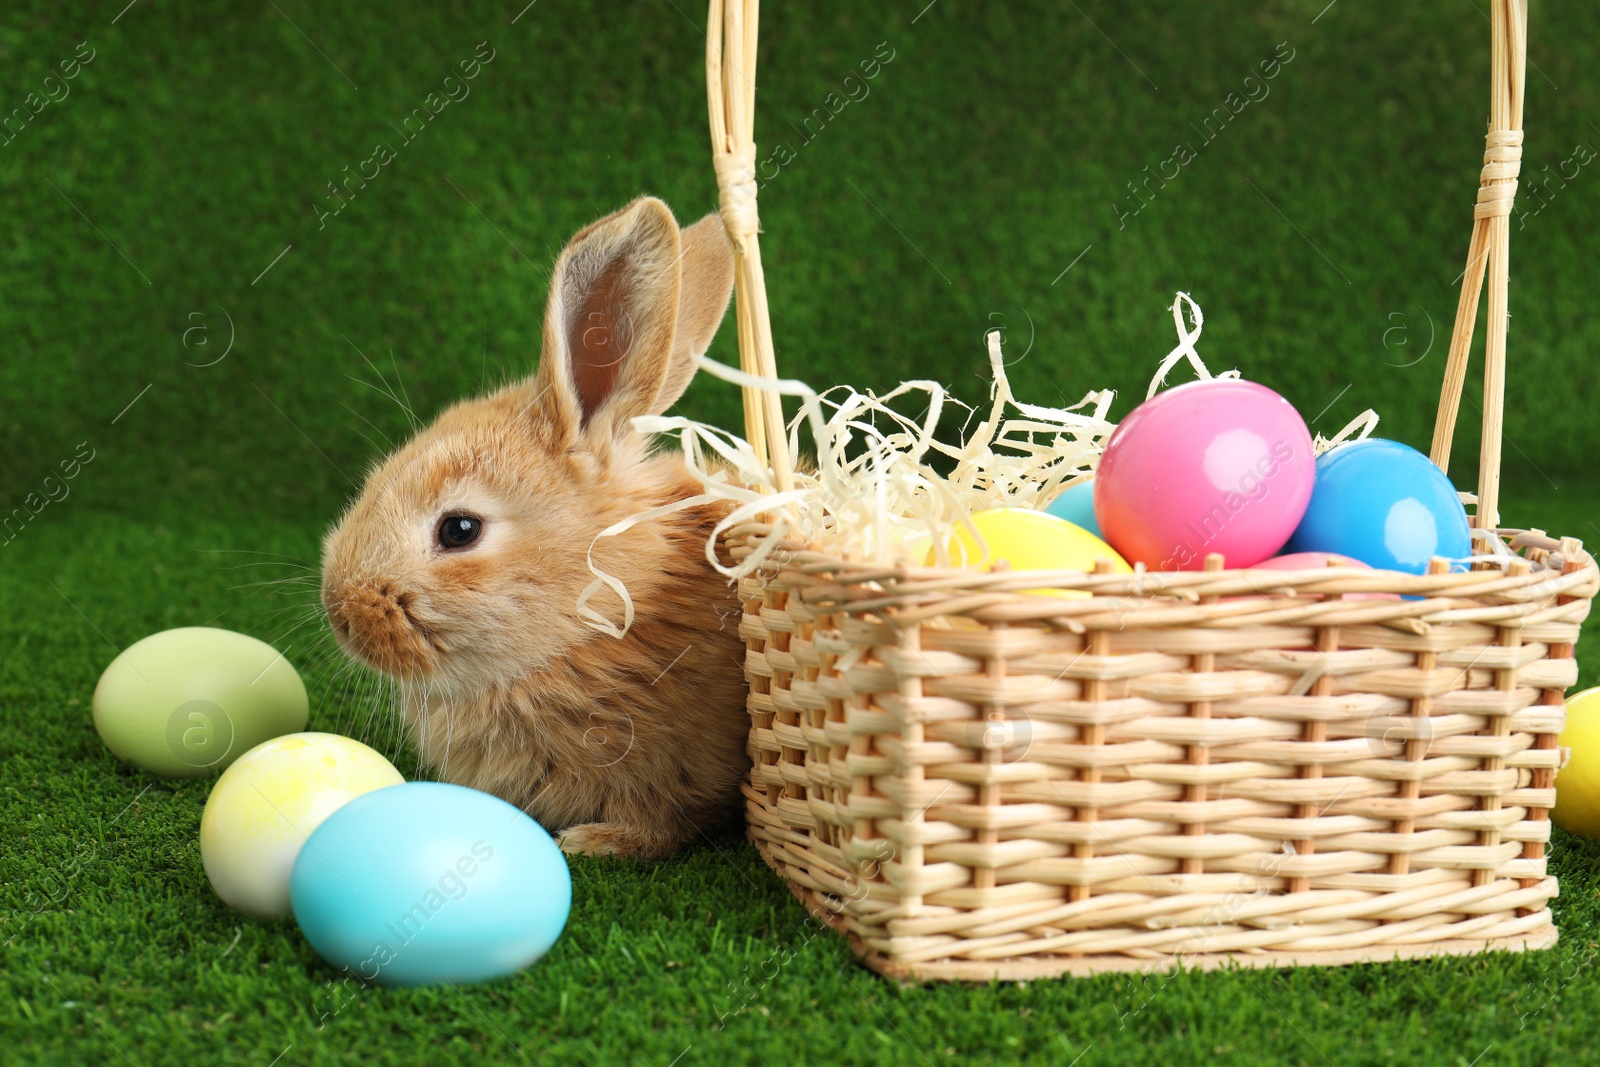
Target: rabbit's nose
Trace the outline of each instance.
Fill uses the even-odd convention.
[[[431,668],[433,658],[444,651],[442,640],[412,615],[416,599],[413,593],[398,589],[389,581],[382,579],[361,579],[333,583],[324,587],[322,596],[325,612],[337,638],[346,651],[379,670],[391,673],[413,673]]]
[[[324,610],[336,635],[344,640],[371,628],[372,621],[385,617],[396,608],[394,599],[386,583],[359,581],[346,581],[323,585],[322,596]]]

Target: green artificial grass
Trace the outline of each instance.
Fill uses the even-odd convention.
[[[310,728],[351,734],[391,755],[409,778],[417,772],[369,682],[344,669],[320,629],[300,624],[314,593],[293,581],[317,552],[317,530],[300,523],[137,522],[109,512],[81,510],[30,531],[7,548],[0,633],[7,842],[0,854],[5,951],[0,969],[0,1057],[7,1063],[264,1064],[409,1063],[671,1063],[913,1063],[957,1060],[1079,1063],[1473,1063],[1559,1062],[1592,1033],[1600,982],[1591,964],[1600,950],[1600,844],[1557,832],[1551,862],[1563,885],[1554,911],[1563,939],[1551,952],[1294,971],[1125,976],[1019,984],[898,986],[855,966],[841,940],[812,921],[734,828],[663,864],[575,859],[574,908],[566,933],[543,962],[509,979],[475,986],[408,991],[361,987],[319,959],[288,919],[266,925],[231,912],[211,892],[199,860],[198,825],[209,782],[157,779],[120,763],[101,746],[88,713],[93,684],[117,649],[161,628],[204,622],[252,633],[289,650],[313,697]],[[1577,529],[1598,516],[1591,485],[1507,506],[1552,529]],[[1600,643],[1591,629],[1578,650],[1585,685],[1594,684]]]
[[[764,867],[734,828],[659,866],[578,859],[572,922],[551,955],[523,975],[479,986],[406,991],[342,986],[288,922],[261,925],[227,910],[206,885],[195,838],[207,782],[157,780],[116,762],[98,742],[88,713],[93,684],[116,650],[160,628],[214,623],[274,641],[305,674],[316,728],[360,736],[417,773],[373,682],[332,656],[311,592],[320,535],[381,451],[455,399],[533,369],[549,262],[574,229],[645,191],[664,196],[685,221],[714,207],[703,89],[703,10],[680,0],[482,4],[53,4],[27,0],[0,11],[0,122],[22,110],[0,138],[0,338],[0,523],[0,751],[5,757],[0,855],[0,1063],[920,1063],[924,1062],[1543,1063],[1581,1057],[1599,1011],[1600,845],[1556,833],[1561,943],[1553,952],[1335,969],[903,988],[858,968]],[[937,378],[974,404],[987,395],[983,330],[1004,328],[1012,387],[1022,399],[1052,405],[1112,386],[1124,416],[1175,339],[1167,306],[1184,289],[1206,309],[1202,356],[1279,389],[1326,435],[1369,406],[1384,416],[1379,433],[1426,447],[1470,227],[1488,76],[1489,25],[1468,5],[1271,2],[1249,5],[770,3],[764,13],[758,124],[765,251],[780,369],[820,386]],[[1600,37],[1580,7],[1533,10],[1523,190],[1515,217],[1504,521],[1599,540],[1591,354],[1600,344],[1584,249],[1600,218],[1600,179],[1591,174]],[[738,428],[734,389],[701,381],[680,410]],[[1451,474],[1472,485],[1481,391],[1473,372]],[[1597,680],[1592,627],[1578,649],[1585,686]],[[444,78],[478,62],[466,90]],[[734,359],[730,329],[710,354]]]

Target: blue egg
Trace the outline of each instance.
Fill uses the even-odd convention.
[[[290,879],[291,908],[308,941],[328,962],[378,984],[400,986],[479,981],[510,974],[535,962],[553,946],[568,919],[572,893],[570,873],[564,855],[548,833],[518,808],[486,793],[448,783],[414,782],[379,789],[346,803],[314,830],[297,856]]]
[[[1066,520],[1095,535],[1103,538],[1094,509],[1094,484],[1092,479],[1071,487],[1054,498],[1046,508],[1046,512]]]
[[[1460,562],[1471,554],[1471,537],[1465,509],[1452,482],[1428,457],[1406,445],[1385,439],[1367,439],[1334,447],[1317,459],[1313,494],[1303,519],[1281,553],[1337,552],[1378,568],[1421,574],[1435,555]]]

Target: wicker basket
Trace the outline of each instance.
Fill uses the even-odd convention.
[[[1225,570],[1216,556],[1200,572],[1012,574],[865,565],[791,542],[742,585],[753,768],[745,789],[750,839],[812,912],[842,932],[870,967],[902,978],[1015,979],[1173,966],[1324,964],[1550,946],[1557,939],[1548,904],[1558,891],[1545,859],[1565,689],[1577,680],[1572,650],[1600,576],[1579,540],[1496,528],[1505,348],[1508,220],[1520,158],[1525,12],[1520,0],[1494,2],[1492,117],[1473,234],[1435,434],[1433,461],[1445,467],[1485,274],[1489,300],[1481,477],[1474,520],[1478,549],[1515,557],[1454,574],[1438,559],[1425,575],[1337,568],[1297,573]],[[757,233],[752,130],[757,6],[754,0],[712,0],[707,66],[713,144],[724,217],[737,254],[740,358],[747,373],[776,378]],[[785,488],[791,471],[776,394],[746,390],[746,435]],[[1064,600],[1017,592],[1042,585],[1083,589],[1090,597]],[[732,532],[736,555],[771,527],[751,525]],[[1407,599],[1350,597],[1379,591]]]

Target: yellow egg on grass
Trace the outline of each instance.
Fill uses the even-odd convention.
[[[1083,528],[1048,513],[1026,508],[997,508],[972,514],[970,529],[965,523],[957,526],[947,548],[950,566],[994,568],[1003,561],[1008,571],[1053,570],[1092,571],[1098,560],[1109,561],[1113,573],[1132,574],[1132,568],[1108,543]],[[1085,597],[1090,594],[1080,590],[1044,588],[1026,592],[1061,597]],[[930,549],[927,560],[929,566],[939,565],[936,552]]]
[[[350,738],[326,733],[297,733],[273,739],[244,752],[218,779],[207,800],[200,827],[201,856],[207,876],[222,901],[247,914],[267,919],[290,913],[289,881],[294,862],[306,838],[332,813],[357,796],[404,782],[402,775],[380,753]]]
[[[1566,700],[1566,725],[1559,738],[1559,744],[1570,749],[1570,761],[1556,775],[1556,804],[1551,814],[1552,821],[1563,829],[1586,836],[1600,836],[1600,686],[1574,694]]]

